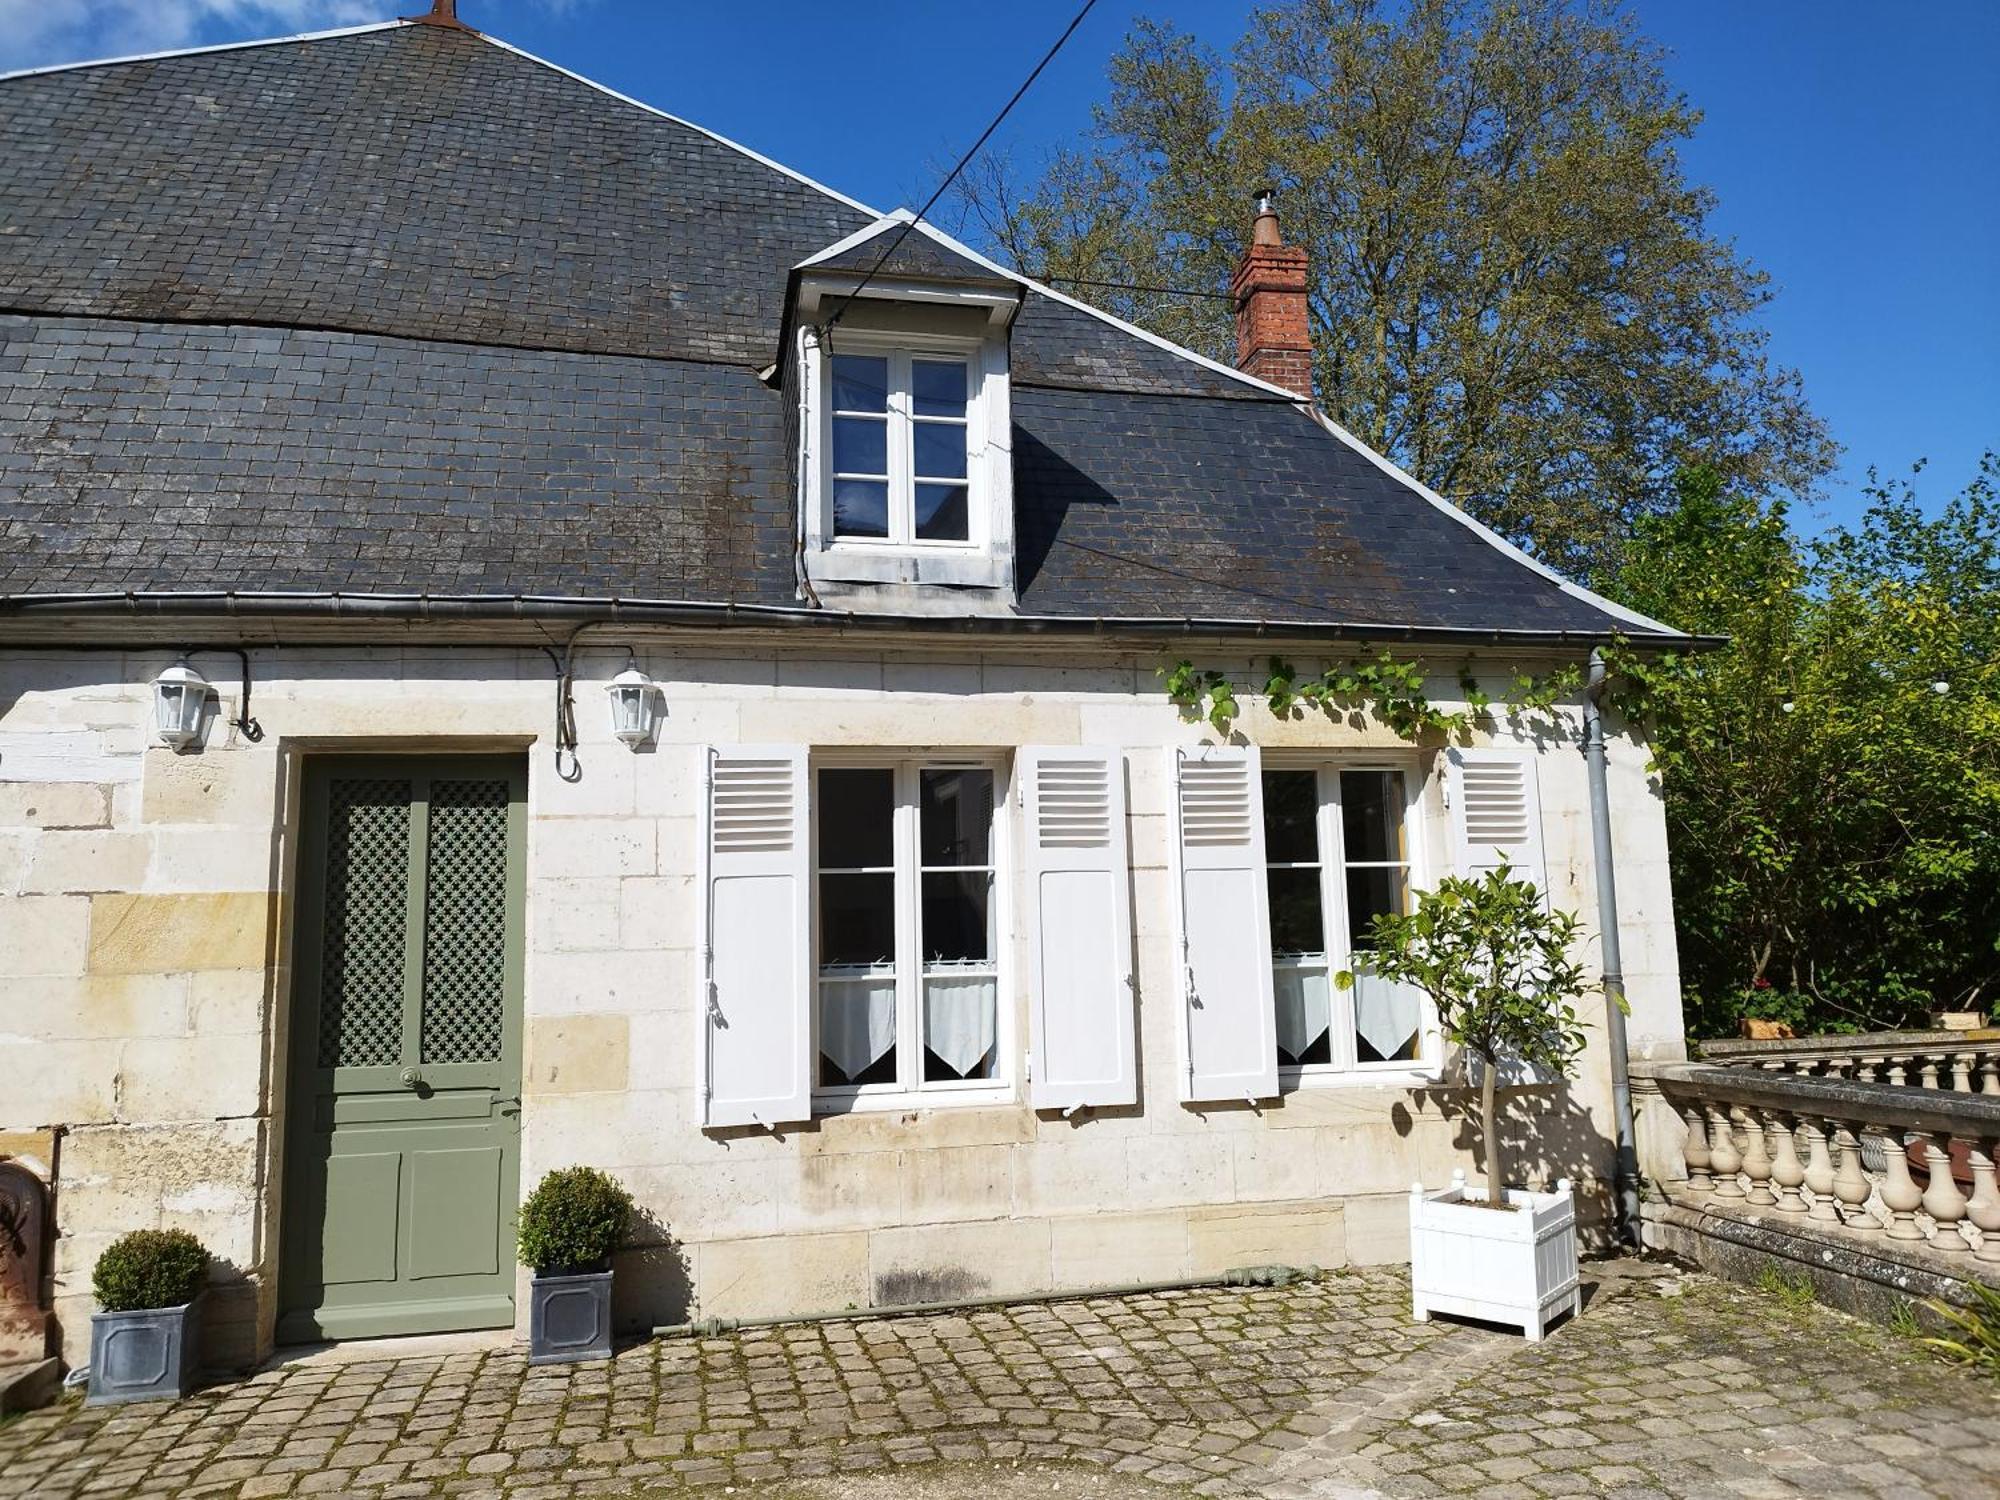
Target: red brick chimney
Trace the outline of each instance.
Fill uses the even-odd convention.
[[[1259,192],[1252,241],[1232,278],[1231,289],[1236,311],[1237,367],[1245,372],[1293,391],[1309,401],[1314,397],[1307,296],[1308,262],[1305,250],[1283,244],[1270,189]]]

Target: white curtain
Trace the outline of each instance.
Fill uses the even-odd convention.
[[[1356,1032],[1383,1058],[1393,1058],[1403,1051],[1418,1031],[1420,1022],[1420,997],[1416,991],[1407,986],[1391,982],[1357,968],[1353,990]]]
[[[1279,963],[1274,969],[1277,1043],[1286,1056],[1298,1058],[1330,1028],[1332,1008],[1327,969],[1323,962],[1312,966]]]
[[[892,1049],[896,1039],[896,985],[893,973],[856,978],[823,978],[821,987],[820,1046],[822,1052],[849,1079],[858,1077]]]
[[[962,1077],[972,1073],[995,1044],[996,1034],[996,982],[992,973],[948,973],[927,975],[924,982],[925,1034],[927,1047]]]

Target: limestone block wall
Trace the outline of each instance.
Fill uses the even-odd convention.
[[[136,1226],[183,1225],[222,1257],[209,1334],[221,1363],[247,1360],[270,1341],[276,1289],[296,786],[303,757],[332,750],[530,750],[523,1177],[586,1161],[628,1180],[647,1214],[643,1243],[624,1256],[620,1313],[633,1324],[1196,1275],[1245,1264],[1396,1260],[1406,1253],[1404,1193],[1474,1163],[1462,1105],[1440,1090],[1377,1086],[1298,1089],[1265,1106],[1188,1109],[1174,1095],[1179,966],[1171,944],[1168,746],[1202,741],[1159,692],[1154,653],[1033,649],[933,652],[635,634],[579,651],[580,779],[555,776],[548,747],[554,687],[542,652],[496,648],[295,646],[253,652],[259,743],[236,733],[233,660],[197,660],[219,688],[219,712],[200,754],[176,755],[151,743],[149,682],[173,657],[150,651],[0,654],[0,1129],[61,1126],[57,1302],[72,1360],[87,1337],[88,1270],[108,1238]],[[1013,1104],[832,1115],[778,1134],[700,1130],[696,850],[702,745],[776,742],[820,747],[985,749],[1074,743],[1125,746],[1139,990],[1140,1105],[1066,1120]],[[1612,747],[1614,816],[1634,1051],[1676,1057],[1682,1043],[1662,814],[1641,743],[1621,737]],[[1572,1087],[1519,1100],[1514,1130],[1534,1170],[1580,1177],[1601,1206],[1610,1106],[1601,1027]],[[1553,898],[1595,920],[1583,757],[1573,740],[1543,750],[1539,776]],[[1427,777],[1426,874],[1448,869],[1447,829],[1431,761],[1388,734],[1318,718],[1279,722],[1252,703],[1239,730],[1259,745],[1398,752]],[[635,754],[612,739],[597,684],[623,665],[628,641],[664,693],[658,741]],[[1017,1100],[1028,1019],[1016,961],[1011,988]],[[1210,657],[1246,679],[1259,662]]]

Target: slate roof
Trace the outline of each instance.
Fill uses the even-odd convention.
[[[850,272],[887,278],[904,277],[1017,289],[1019,283],[918,229],[905,213],[879,219],[876,224],[801,262],[801,270]]]
[[[793,606],[793,499],[782,396],[756,378],[775,354],[790,269],[875,223],[875,213],[717,138],[467,31],[398,24],[309,40],[44,72],[0,81],[0,86],[0,596],[190,589],[616,597]],[[1607,613],[1451,517],[1281,396],[1034,289],[1014,324],[1011,355],[1021,612],[1041,615],[1376,623],[1473,631],[1606,631]],[[908,274],[963,274],[977,264],[915,233],[906,239]],[[872,265],[879,235],[848,247]]]

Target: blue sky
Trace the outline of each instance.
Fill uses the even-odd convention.
[[[1923,492],[1935,500],[1972,478],[1981,451],[2000,444],[2000,12],[1995,0],[1930,0],[1890,7],[1854,0],[1633,0],[1642,27],[1670,49],[1669,76],[1707,116],[1686,154],[1689,173],[1721,195],[1714,226],[1772,275],[1779,296],[1765,314],[1776,359],[1803,372],[1809,398],[1847,451],[1827,504],[1799,520],[1804,530],[1857,513],[1857,481],[1870,464],[1892,473],[1928,457]],[[881,208],[920,202],[1069,20],[1079,0],[1011,0],[997,8],[935,0],[715,4],[712,0],[460,0],[465,19],[540,55],[722,133]],[[374,19],[426,7],[420,0],[0,0],[0,69],[253,37]],[[1198,0],[1151,6],[1103,0],[997,141],[1022,162],[1086,129],[1107,60],[1141,10],[1168,17],[1224,50],[1243,30],[1243,0]]]

